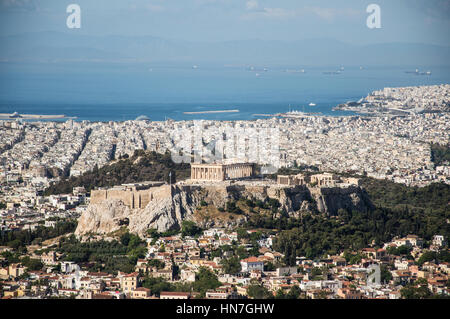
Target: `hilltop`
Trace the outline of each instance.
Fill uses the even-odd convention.
[[[140,150],[134,153],[130,158],[126,156],[112,162],[100,168],[96,167],[91,171],[87,172],[80,176],[76,177],[64,178],[46,189],[45,195],[60,194],[64,194],[71,193],[74,187],[84,187],[88,192],[97,187],[109,187],[129,183],[134,183],[146,181],[168,181],[170,172],[172,172],[172,182],[186,179],[190,174],[190,164],[177,164],[172,161],[170,153],[161,154],[154,152],[148,152]]]

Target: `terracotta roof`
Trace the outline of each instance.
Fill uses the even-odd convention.
[[[92,299],[113,299],[115,298],[111,295],[107,294],[94,294],[92,297]]]
[[[192,295],[188,292],[164,292],[164,291],[160,293],[160,296],[189,296]]]
[[[88,272],[88,274],[86,275],[93,277],[103,277],[110,276],[110,274],[103,272]]]
[[[163,237],[160,239],[165,240],[175,240],[178,238],[174,237]]]
[[[139,273],[137,272],[132,272],[134,273],[127,274],[123,277],[135,277],[139,275]]]
[[[252,257],[254,256],[241,260],[241,262],[262,262],[260,258],[256,257]]]

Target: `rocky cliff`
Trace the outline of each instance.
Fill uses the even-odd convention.
[[[340,188],[308,188],[304,186],[289,187],[236,185],[204,186],[183,186],[179,185],[167,186],[161,186],[161,192],[146,205],[144,209],[132,209],[120,199],[108,199],[91,204],[79,219],[75,234],[79,236],[90,234],[107,234],[119,230],[122,226],[127,226],[129,231],[142,235],[150,228],[154,228],[161,232],[180,226],[183,220],[193,220],[202,227],[233,227],[246,221],[247,217],[243,215],[232,219],[214,218],[205,218],[195,213],[203,201],[215,207],[224,207],[228,201],[243,198],[264,200],[268,198],[276,198],[280,203],[282,208],[286,210],[290,216],[297,216],[299,212],[304,211],[320,212],[335,216],[339,209],[356,210],[366,210],[371,208],[371,203],[364,191],[358,187]]]
[[[311,194],[314,199],[318,211],[331,216],[336,216],[340,208],[349,211],[366,211],[374,208],[372,203],[366,191],[356,186],[349,186],[351,187],[341,188],[336,187],[330,188],[315,188],[310,190]]]
[[[187,191],[183,189],[173,186],[172,192],[157,198],[148,203],[144,209],[131,209],[119,199],[107,199],[99,203],[90,204],[86,210],[79,219],[75,235],[96,234],[107,234],[118,230],[123,226],[127,226],[129,231],[142,235],[150,228],[154,228],[162,232],[180,225],[182,221],[192,219],[195,209],[198,205],[200,198],[198,190]]]

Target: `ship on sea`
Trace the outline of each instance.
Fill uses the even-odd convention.
[[[309,106],[312,106],[310,107],[315,106],[317,105],[314,103],[310,103]]]
[[[270,70],[267,67],[259,68],[253,66],[249,66],[247,69],[247,71],[256,72],[267,72]]]
[[[337,75],[341,74],[341,71],[325,71],[327,72],[323,72],[323,74],[330,75]]]
[[[305,70],[303,69],[299,70],[291,69],[286,69],[285,72],[288,73],[305,73]]]
[[[420,72],[419,69],[414,70],[416,71],[406,71],[404,72],[408,74],[423,75],[431,75],[431,71],[424,72]]]

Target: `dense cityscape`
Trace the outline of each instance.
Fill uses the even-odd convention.
[[[292,112],[276,117],[251,121],[171,121],[79,122],[71,120],[65,122],[6,120],[0,122],[0,225],[1,229],[0,262],[0,295],[3,299],[20,298],[133,299],[243,299],[247,298],[322,299],[390,299],[449,297],[448,207],[450,178],[449,149],[450,114],[439,108],[444,102],[448,108],[448,84],[445,93],[431,89],[424,102],[412,99],[416,105],[431,111],[397,115],[329,117]],[[114,185],[94,184],[103,174],[118,176],[135,165],[162,170],[154,181],[135,180]],[[338,229],[346,239],[339,246],[326,238],[305,239],[300,229],[316,223]],[[191,164],[191,154],[205,155],[204,146],[223,135],[228,143],[220,149],[223,162]],[[409,91],[384,89],[383,94],[403,105],[412,100]],[[177,154],[190,147],[186,166],[161,154]],[[255,146],[266,141],[270,144],[263,157],[254,155]],[[180,142],[180,135],[194,137],[200,131],[200,150],[190,138]],[[261,139],[261,132],[277,132],[277,149],[265,134]],[[359,218],[375,219],[373,228],[365,229]],[[430,225],[421,225],[415,214],[426,214]],[[69,192],[58,192],[58,187],[70,182],[73,186]],[[418,194],[434,198],[431,202],[417,203]],[[276,171],[264,175],[262,166],[273,165]],[[402,219],[401,214],[415,216],[416,224]],[[386,188],[398,190],[402,195],[385,192]],[[391,222],[383,215],[399,219]]]
[[[385,88],[381,90],[373,92],[365,98],[357,102],[350,102],[346,104],[340,105],[334,109],[356,110],[361,113],[372,114],[376,113],[393,114],[411,114],[420,113],[425,111],[432,112],[448,111],[450,109],[449,98],[449,89],[450,85],[446,84],[442,85],[395,88]]]

